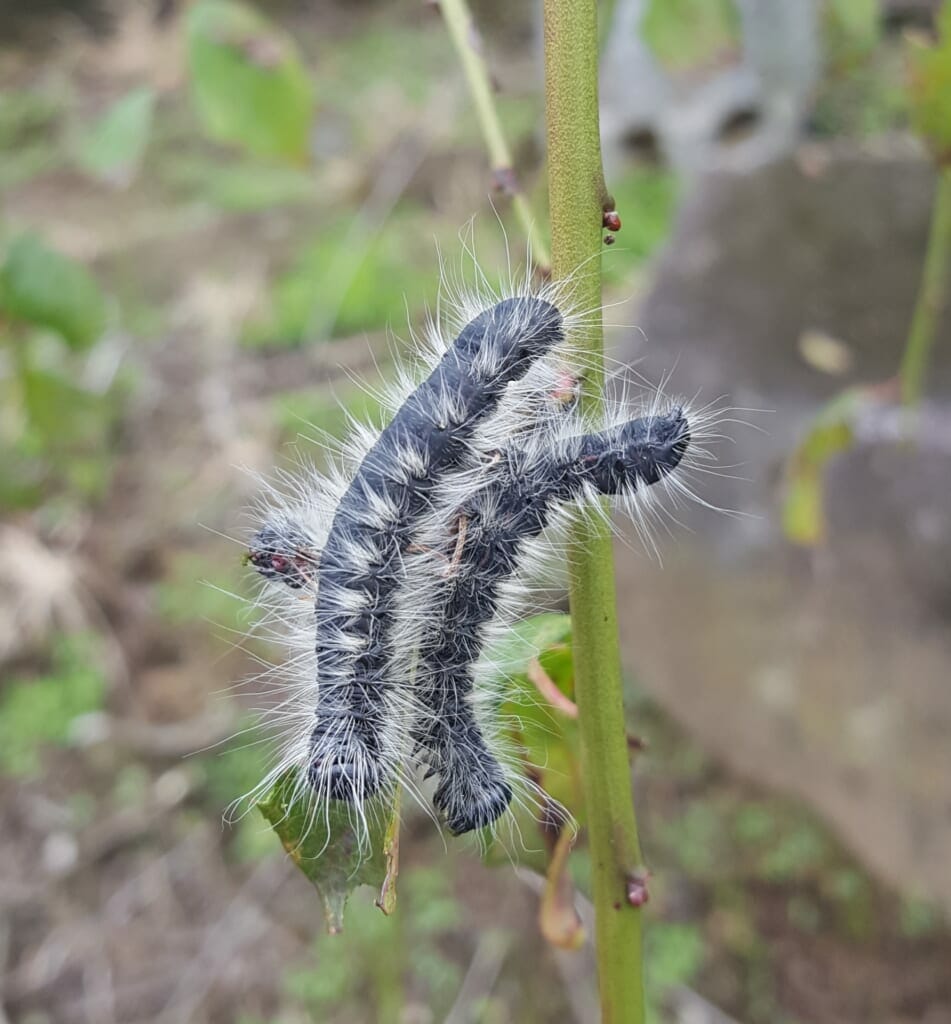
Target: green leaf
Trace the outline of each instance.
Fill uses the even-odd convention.
[[[721,63],[725,56],[738,53],[740,45],[740,18],[734,0],[651,0],[640,22],[640,35],[662,65],[673,71],[692,70]]]
[[[82,139],[77,156],[78,164],[91,176],[109,183],[128,184],[137,173],[150,138],[156,96],[150,88],[136,88],[117,101],[92,127]]]
[[[543,694],[531,677],[541,675],[549,689],[554,685],[564,701],[555,700],[570,707],[574,682],[570,616],[562,614],[543,614],[519,623],[489,653],[489,659],[504,680],[505,697],[499,709],[501,720],[507,724],[509,736],[527,762],[533,765],[532,779],[550,797],[564,806],[579,822],[584,820],[577,720]],[[525,843],[523,863],[543,873],[549,871],[549,860],[555,851],[551,844],[554,833],[542,831],[540,838],[548,845],[547,851],[534,843]],[[512,806],[522,835],[540,834],[536,814],[522,806]],[[487,859],[493,863],[510,861],[510,855],[494,842],[489,845]]]
[[[333,801],[317,815],[306,798],[294,798],[300,784],[297,769],[290,769],[278,778],[265,798],[256,805],[277,834],[286,851],[318,891],[323,903],[328,931],[333,935],[342,931],[344,910],[352,889],[364,884],[380,888],[379,904],[386,914],[392,912],[396,902],[395,885],[398,845],[398,802],[394,802],[385,815],[369,814],[369,836],[362,842],[351,821],[351,810],[345,803]]]
[[[945,0],[938,19],[939,41],[932,47],[913,39],[911,44],[909,86],[913,125],[942,165],[951,165],[951,0]]]
[[[74,349],[88,348],[102,335],[106,321],[106,302],[94,279],[81,265],[49,248],[35,234],[26,234],[14,241],[0,270],[0,312],[14,319],[55,331]]]
[[[824,509],[824,473],[832,458],[849,449],[854,441],[854,429],[857,418],[882,397],[881,388],[849,388],[830,402],[815,416],[802,439],[787,463],[785,474],[785,493],[782,515],[784,533],[791,542],[804,546],[816,546],[824,540],[826,533]]]
[[[24,366],[20,374],[20,379],[24,403],[31,427],[50,443],[75,450],[100,440],[104,417],[96,397],[76,387],[56,373],[49,370]],[[69,426],[63,437],[64,425]]]
[[[571,643],[571,617],[563,613],[548,613],[534,616],[515,625],[489,652],[489,659],[499,674],[507,676],[524,675],[529,661],[539,653],[555,646]]]
[[[237,144],[257,155],[302,162],[307,158],[314,108],[313,89],[292,40],[252,8],[230,0],[202,0],[189,11],[186,24],[188,63],[194,102],[209,134],[219,141]]]

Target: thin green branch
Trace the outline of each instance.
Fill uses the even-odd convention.
[[[454,46],[460,57],[489,155],[494,186],[510,197],[514,210],[531,245],[534,262],[540,274],[547,276],[550,269],[551,258],[515,172],[512,158],[497,112],[491,78],[484,58],[481,39],[465,0],[440,0],[439,4]]]
[[[586,519],[574,525],[571,549],[572,586],[571,590],[576,698],[578,704],[586,814],[591,854],[602,1021],[614,1024],[641,1024],[644,1020],[640,905],[646,897],[645,879],[634,811],[622,694],[613,559],[609,529],[601,520]],[[579,307],[589,311],[601,307],[600,251],[603,210],[609,201],[604,186],[599,133],[598,94],[598,34],[596,0],[544,0],[546,108],[553,271],[556,279],[572,278]],[[603,338],[599,321],[586,334],[584,360],[586,366],[602,364]],[[603,368],[596,373],[588,370],[586,402],[595,403],[603,382]]]
[[[916,405],[920,399],[925,374],[942,312],[946,305],[948,286],[951,279],[951,167],[942,167],[939,172],[932,212],[928,246],[910,331],[900,370],[902,401],[908,408]]]

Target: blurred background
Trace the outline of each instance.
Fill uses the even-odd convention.
[[[21,1024],[596,1021],[592,950],[556,950],[540,935],[538,878],[508,863],[483,865],[474,844],[442,840],[423,816],[408,814],[402,838],[399,910],[386,919],[365,889],[353,895],[343,936],[324,936],[319,900],[256,813],[224,826],[223,809],[258,781],[267,758],[256,731],[254,673],[280,654],[257,637],[242,556],[257,473],[319,454],[307,435],[376,411],[357,378],[376,384],[391,365],[388,329],[406,338],[438,294],[438,251],[454,261],[473,214],[479,259],[490,275],[524,247],[524,231],[494,183],[464,78],[437,6],[414,0],[273,0],[246,7],[206,0],[2,0],[0,21],[0,1021]],[[720,477],[699,481],[703,499],[740,516],[695,506],[656,541],[661,559],[636,542],[617,548],[630,729],[646,742],[634,765],[638,810],[651,877],[646,956],[653,1022],[951,1023],[951,320],[943,318],[915,417],[896,408],[896,378],[909,335],[931,224],[937,172],[914,115],[914,55],[933,43],[939,4],[930,0],[619,0],[603,6],[602,128],[607,176],[624,226],[604,255],[610,355],[671,390],[739,407]],[[546,212],[538,4],[481,0],[473,8],[520,182],[540,228]],[[951,45],[934,52],[938,94],[951,91]],[[584,848],[571,856],[576,884],[585,892]]]

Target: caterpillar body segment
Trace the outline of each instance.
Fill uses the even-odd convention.
[[[413,738],[439,779],[433,801],[451,833],[459,834],[491,825],[506,809],[513,795],[512,784],[483,736],[473,699],[478,661],[485,646],[487,630],[498,615],[506,587],[523,564],[526,545],[548,527],[554,510],[569,503],[585,504],[602,495],[615,496],[655,484],[678,467],[690,443],[689,425],[680,407],[665,414],[641,418],[598,433],[562,438],[554,449],[544,445],[513,446],[496,454],[483,481],[454,512],[462,539],[448,539],[440,553],[448,568],[430,603],[438,606],[440,612],[423,636],[418,653],[417,686],[421,708]]]

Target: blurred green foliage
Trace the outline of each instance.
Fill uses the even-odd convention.
[[[782,511],[784,533],[790,541],[805,546],[815,546],[825,539],[827,528],[824,507],[824,477],[827,467],[834,457],[848,450],[853,445],[856,421],[877,400],[875,390],[870,388],[850,388],[839,394],[818,412],[807,426],[806,432],[787,460],[785,471],[785,493]]]
[[[434,136],[420,142],[438,149],[451,142],[454,148],[471,147],[473,161],[486,162],[476,114],[464,90],[447,88],[447,80],[458,73],[457,59],[441,21],[436,17],[428,22],[407,24],[405,18],[385,25],[374,24],[322,51],[314,71],[322,106],[346,115],[353,144],[361,150],[379,143],[381,133],[388,139],[391,129],[377,117],[366,117],[368,108],[403,121],[406,108],[417,111],[430,105],[441,115]],[[499,116],[509,141],[515,143],[537,131],[542,108],[541,98],[535,91],[524,93],[507,82],[504,60],[492,61],[501,87],[495,99]],[[447,110],[453,115],[447,121],[444,115]],[[414,54],[412,60],[405,60],[408,53]]]
[[[6,318],[34,327],[48,329],[54,332],[73,350],[87,349],[102,335],[106,320],[106,301],[98,286],[85,268],[45,245],[39,237],[31,232],[15,239],[8,248],[0,273],[0,310]]]
[[[943,926],[941,915],[938,909],[934,904],[912,897],[905,897],[902,901],[900,911],[900,924],[902,932],[906,937],[914,939],[927,937],[933,935],[941,930]]]
[[[787,826],[780,830],[758,859],[756,866],[757,873],[766,881],[782,882],[816,875],[828,861],[829,851],[825,838],[812,822],[798,822],[791,828]]]
[[[384,368],[378,380],[370,381],[364,386],[353,385],[336,388],[331,395],[324,389],[310,389],[282,394],[272,402],[274,414],[284,436],[291,439],[301,436],[318,440],[325,435],[337,439],[345,436],[351,418],[363,424],[378,424],[382,422],[383,404],[374,388],[384,386],[386,373]]]
[[[705,954],[705,940],[699,928],[688,923],[653,921],[645,933],[645,988],[648,1000],[647,1013],[648,1024],[659,1024],[670,1019],[663,1008],[669,992],[674,988],[691,984],[702,967]]]
[[[182,153],[171,151],[163,153],[160,169],[163,181],[189,198],[197,198],[222,211],[240,213],[275,210],[283,206],[314,203],[318,187],[312,174],[302,168],[245,157],[237,157],[224,166],[207,154],[186,151]]]
[[[249,795],[267,774],[273,754],[264,725],[258,714],[246,713],[235,727],[233,738],[220,749],[216,748],[204,753],[200,762],[204,777],[204,804],[212,816],[227,815],[232,824],[228,832],[229,854],[238,862],[257,861],[267,857],[282,855],[281,847],[274,842],[274,834],[246,800],[244,804],[236,803]]]
[[[61,89],[0,89],[0,191],[14,187],[66,162],[66,154],[58,139],[59,121],[67,103]]]
[[[688,800],[679,813],[668,816],[654,828],[652,841],[662,849],[664,859],[673,861],[692,878],[713,883],[732,877],[748,877],[764,882],[776,884],[815,880],[842,857],[815,822],[780,800],[737,801],[735,794],[726,792],[715,798],[706,793],[702,799]],[[843,884],[842,892],[846,894],[847,886]]]
[[[0,505],[29,506],[51,496],[73,493],[90,498],[100,494],[107,480],[110,465],[108,440],[118,414],[119,391],[114,387],[115,373],[97,371],[96,350],[106,326],[109,303],[86,268],[47,246],[37,235],[29,233],[18,236],[8,245],[0,270],[0,351],[7,361],[0,378],[3,414],[0,418]]]
[[[153,89],[142,87],[132,90],[117,100],[84,134],[78,146],[77,159],[80,167],[90,175],[107,183],[128,184],[135,175],[144,157],[150,138],[156,97]]]
[[[122,766],[117,773],[112,787],[111,798],[118,807],[131,808],[142,805],[147,799],[152,783],[152,777],[144,765],[137,763],[130,763]]]
[[[640,24],[641,35],[659,62],[672,71],[685,71],[718,64],[726,57],[737,54],[740,47],[740,21],[739,12],[733,0],[650,0]]]
[[[912,100],[913,119],[916,130],[930,148],[938,162],[944,166],[951,165],[951,2],[945,0],[938,19],[938,41],[934,46],[914,44],[911,49],[910,91]]]
[[[691,877],[708,880],[713,879],[721,869],[726,847],[724,809],[711,801],[691,801],[681,813],[673,815],[657,827],[656,839],[667,850],[673,853],[677,861]]]
[[[251,346],[299,343],[383,328],[404,314],[407,295],[420,305],[435,298],[436,283],[432,271],[432,239],[420,239],[418,211],[404,202],[398,216],[391,217],[383,232],[352,218],[340,218],[328,223],[318,236],[304,246],[289,271],[275,282],[265,316],[249,324],[242,339]]]
[[[677,207],[680,189],[675,175],[669,171],[651,168],[635,168],[611,181],[611,191],[622,220],[622,229],[613,248],[605,251],[603,258],[604,279],[607,285],[620,284],[629,279],[631,270],[639,268],[654,256],[670,235]]]
[[[901,42],[883,33],[882,14],[878,0],[831,0],[822,7],[822,35],[825,53],[826,74],[816,97],[811,122],[812,131],[821,136],[849,135],[862,138],[879,136],[905,127],[908,116],[908,94],[906,86],[906,59]]]
[[[462,910],[451,892],[448,873],[443,869],[414,868],[404,876],[399,917],[385,919],[374,906],[364,903],[353,906],[347,918],[347,928],[341,936],[320,937],[313,946],[313,963],[291,970],[286,977],[286,990],[316,1020],[341,1022],[360,1018],[369,1001],[379,1021],[398,1019],[400,1008],[416,1002],[428,1009],[434,1019],[443,1019],[461,983],[461,972],[451,952],[453,938],[463,923]]]
[[[31,777],[41,773],[44,749],[67,744],[71,724],[78,716],[101,709],[105,700],[106,688],[105,681],[95,662],[95,645],[90,637],[77,634],[61,637],[54,645],[51,665],[47,673],[10,682],[0,693],[0,773],[5,775]]]
[[[158,613],[167,623],[175,625],[190,625],[205,633],[210,626],[222,632],[230,630],[243,637],[249,624],[248,619],[253,612],[241,592],[243,576],[240,563],[241,550],[236,548],[230,563],[222,564],[222,558],[190,551],[179,552],[171,557],[169,566],[156,588],[156,605]]]
[[[879,0],[828,0],[822,6],[823,34],[828,62],[836,69],[854,69],[854,65],[870,57],[880,42],[881,36],[881,6]]]
[[[236,727],[234,737],[220,750],[209,751],[202,757],[202,766],[205,772],[208,801],[220,812],[235,800],[238,795],[248,793],[259,783],[266,773],[270,753],[261,740],[263,725],[258,715],[249,713],[243,717]]]
[[[251,6],[230,0],[201,0],[188,11],[186,28],[189,70],[195,105],[210,135],[221,142],[238,144],[257,156],[280,158],[300,163],[307,159],[314,108],[313,87],[292,39]]]

